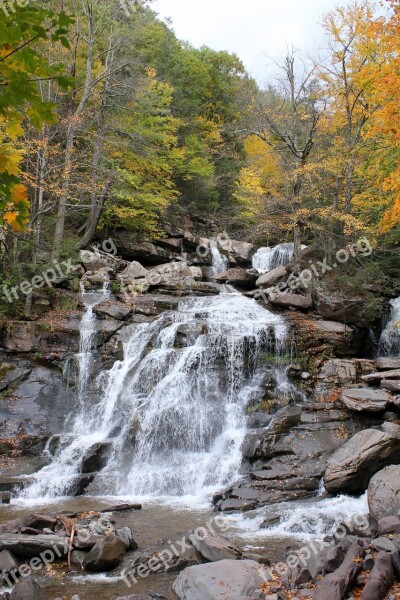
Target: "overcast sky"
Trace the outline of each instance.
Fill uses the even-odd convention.
[[[339,5],[347,4],[345,0],[154,0],[150,6],[163,18],[171,18],[174,30],[180,39],[187,40],[197,47],[205,45],[217,50],[226,50],[236,53],[242,60],[247,68],[258,80],[262,85],[266,80],[266,73],[271,71],[271,58],[277,58],[285,53],[287,46],[305,50],[311,52],[323,43],[321,20],[322,15]]]

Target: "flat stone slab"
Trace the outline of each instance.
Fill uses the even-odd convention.
[[[369,383],[379,382],[383,379],[396,380],[400,380],[400,369],[396,369],[390,370],[381,371],[369,374],[362,377],[362,381]]]
[[[355,412],[384,412],[392,398],[390,394],[383,390],[376,390],[368,388],[348,388],[343,390],[341,395],[340,400],[346,407]]]
[[[400,358],[387,358],[383,357],[377,359],[377,369],[380,370],[386,371],[387,370],[395,370],[400,369]]]

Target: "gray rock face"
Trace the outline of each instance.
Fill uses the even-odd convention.
[[[349,389],[344,389],[341,395],[340,400],[346,407],[355,412],[384,412],[391,399],[391,397],[389,393],[383,390],[379,390],[366,388],[347,388]]]
[[[313,304],[311,296],[306,296],[289,293],[282,292],[278,292],[273,288],[269,288],[266,292],[268,299],[271,303],[279,306],[297,308],[295,309],[307,310],[311,308]]]
[[[360,383],[362,376],[372,371],[376,368],[376,362],[363,359],[332,359],[325,362],[321,368],[317,378],[317,383],[315,393],[317,397],[325,395],[331,390],[336,390],[337,388],[346,387],[350,384],[352,385]],[[346,331],[350,329],[346,326],[344,326]],[[333,323],[336,326],[341,324]]]
[[[253,253],[255,252],[256,248],[253,244],[247,242],[235,240],[229,240],[228,244],[229,246],[229,255],[230,261],[235,262],[238,264],[246,265],[251,262],[251,258]]]
[[[191,543],[205,559],[211,562],[217,562],[225,559],[236,560],[240,558],[242,554],[241,550],[230,542],[227,538],[208,531],[206,536],[201,538],[190,531],[188,538]]]
[[[372,429],[368,429],[358,433],[354,436],[328,460],[324,480],[327,491],[331,493],[344,492],[358,492],[366,489],[372,476],[385,465],[400,462],[400,440],[385,433]]]
[[[224,560],[216,563],[195,566],[185,569],[174,582],[173,588],[179,600],[225,600],[232,597],[249,596],[256,590],[263,581],[261,567],[257,562],[248,560],[240,561]]]
[[[125,543],[121,538],[114,534],[111,534],[100,541],[94,546],[87,556],[84,562],[84,566],[86,570],[97,572],[109,571],[118,566],[125,556],[127,548]]]
[[[275,285],[279,282],[285,279],[288,275],[288,273],[285,266],[279,266],[274,269],[262,275],[257,279],[256,284],[259,287],[263,287],[268,288]]]
[[[30,528],[39,530],[45,528],[54,529],[57,522],[55,518],[45,514],[31,514],[20,518],[9,521],[0,526],[0,534],[5,533],[19,532],[23,528]]]
[[[368,489],[368,502],[371,515],[378,520],[388,517],[396,516],[400,515],[400,466],[392,465],[380,471],[371,479]]]
[[[380,535],[395,534],[400,534],[400,516],[387,516],[389,517],[384,517],[379,520],[378,525],[378,532]]]

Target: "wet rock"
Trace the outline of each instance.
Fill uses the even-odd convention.
[[[256,286],[260,287],[269,288],[275,286],[279,282],[288,277],[288,273],[285,266],[279,266],[274,269],[262,275],[258,278],[256,282]]]
[[[226,538],[217,534],[207,531],[205,536],[201,537],[192,531],[188,535],[188,539],[190,542],[205,559],[211,562],[215,562],[227,559],[235,560],[239,560],[242,555],[241,549],[234,545]]]
[[[0,536],[0,551],[7,550],[17,557],[23,559],[36,557],[47,550],[53,553],[55,558],[63,556],[68,552],[68,541],[57,535],[34,535],[8,534],[2,533]]]
[[[378,525],[378,532],[380,535],[395,534],[400,534],[400,516],[387,516],[389,517],[384,517],[379,520]]]
[[[233,268],[226,271],[212,278],[216,283],[227,283],[246,289],[253,289],[256,281],[257,275],[249,273],[245,269],[237,268]]]
[[[348,388],[343,390],[340,400],[346,407],[355,412],[384,412],[391,399],[390,394],[382,390],[378,390],[366,388]]]
[[[355,541],[349,549],[343,562],[337,570],[323,578],[321,582],[318,583],[314,597],[314,600],[344,600],[348,595],[356,581],[357,577],[361,571],[362,567],[362,560],[365,553],[363,548]]]
[[[394,574],[391,556],[385,552],[379,552],[375,560],[375,563],[365,587],[361,596],[361,600],[383,600],[394,582]]]
[[[11,500],[11,493],[7,492],[0,492],[0,504],[10,504]]]
[[[94,309],[94,313],[98,315],[101,318],[109,318],[121,321],[125,320],[131,313],[131,309],[121,302],[115,301],[108,301],[97,305]]]
[[[111,570],[120,564],[124,557],[127,549],[124,541],[115,534],[111,534],[99,541],[92,549],[86,557],[84,563],[85,569],[96,572],[102,572]]]
[[[135,510],[141,510],[143,505],[139,504],[130,504],[126,503],[124,504],[113,505],[102,510],[99,512],[104,513],[121,512],[125,512]]]
[[[80,572],[84,570],[84,562],[87,555],[87,552],[86,552],[79,550],[73,550],[71,553],[71,557],[70,562],[72,570],[75,571]]]
[[[371,480],[368,489],[368,501],[370,514],[379,521],[385,517],[389,517],[400,514],[400,466],[391,465],[385,468],[377,473]]]
[[[10,596],[10,600],[43,600],[43,596],[41,587],[39,585],[32,577],[27,577],[29,578],[22,579],[16,584]]]
[[[76,476],[70,486],[66,493],[71,496],[76,497],[84,495],[86,491],[89,486],[93,481],[96,475],[92,473],[90,474],[84,474]]]
[[[128,527],[124,527],[116,530],[116,534],[119,538],[123,540],[125,544],[127,549],[133,550],[137,550],[138,549],[138,545],[135,540],[133,534],[132,530]]]
[[[222,512],[234,512],[247,511],[256,508],[258,502],[254,501],[241,499],[226,499],[217,504],[218,510]]]
[[[373,475],[384,465],[400,462],[400,440],[378,430],[368,429],[358,433],[354,436],[328,460],[324,480],[327,491],[331,493],[342,492],[356,492],[365,490]],[[379,519],[383,514],[378,516],[371,511],[372,516]]]
[[[266,294],[270,303],[273,304],[284,307],[305,310],[311,309],[313,304],[311,296],[306,296],[285,292],[277,292],[274,288],[270,288],[266,290]]]
[[[361,382],[361,377],[375,369],[376,365],[375,361],[364,360],[360,359],[332,359],[325,362],[318,373],[318,377],[316,393],[318,395],[337,387],[344,387],[350,384],[357,384]]]
[[[251,561],[240,561],[225,560],[214,563],[190,567],[184,570],[178,577],[173,584],[173,588],[179,600],[224,600],[231,597],[251,596],[263,581],[260,572],[260,566],[257,562]]]
[[[57,523],[57,519],[49,515],[41,514],[31,514],[20,518],[12,520],[0,525],[0,534],[4,533],[19,532],[23,528],[31,528],[37,530],[41,530],[47,528],[54,530],[54,528]]]
[[[87,452],[83,458],[81,468],[81,472],[85,474],[90,474],[98,472],[102,470],[106,465],[111,453],[112,445],[111,443],[97,443],[92,446]]]
[[[194,266],[190,266],[191,275],[194,280],[197,281],[202,281],[203,279],[203,273],[201,268],[199,267]]]

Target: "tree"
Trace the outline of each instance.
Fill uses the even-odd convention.
[[[13,2],[4,1],[2,7],[5,14],[0,21],[0,206],[0,225],[7,224],[16,232],[23,230],[29,219],[29,205],[26,187],[20,181],[23,148],[19,141],[24,134],[23,122],[28,117],[31,125],[40,129],[44,123],[54,122],[56,116],[54,104],[44,101],[39,93],[38,82],[46,80],[55,80],[60,87],[64,89],[69,85],[69,80],[63,74],[64,68],[61,64],[50,65],[38,43],[50,40],[68,47],[69,43],[66,35],[73,20],[63,11],[57,12],[31,3],[24,7],[15,8]]]
[[[259,94],[254,106],[255,122],[252,133],[258,137],[269,146],[280,160],[285,178],[283,185],[284,190],[283,194],[286,204],[286,213],[292,225],[295,250],[295,262],[299,264],[301,248],[301,227],[302,223],[297,214],[302,204],[302,192],[317,134],[321,113],[318,103],[318,88],[315,78],[316,65],[304,65],[301,71],[296,68],[295,55],[291,52],[280,67],[282,77],[277,86],[271,88],[265,93]]]

